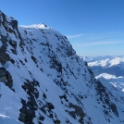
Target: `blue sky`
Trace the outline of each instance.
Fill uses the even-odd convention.
[[[67,36],[74,49],[75,49],[78,55],[83,56],[88,56],[109,55],[124,55],[124,0],[0,0],[0,10],[2,10],[6,15],[11,16],[18,20],[20,26],[21,25],[26,25],[44,23],[49,26]]]

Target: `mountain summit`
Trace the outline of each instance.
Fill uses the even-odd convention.
[[[46,26],[48,25],[46,25],[42,23],[39,24],[27,25],[28,26],[23,25],[20,27],[29,28],[42,28],[40,29],[45,28],[51,28]]]
[[[0,92],[1,96],[0,101],[0,116],[1,124],[42,124],[124,124],[124,97],[116,96],[105,86],[100,82],[96,80],[92,72],[84,61],[78,56],[66,37],[59,32],[45,26],[41,28],[36,28],[37,26],[24,27],[24,26],[19,27],[17,21],[10,17],[8,17],[2,12],[0,12]]]

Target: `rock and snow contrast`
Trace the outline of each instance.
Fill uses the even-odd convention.
[[[112,89],[107,85],[96,80],[92,72],[85,61],[82,60],[76,53],[70,44],[67,38],[59,32],[52,29],[43,24],[28,26],[23,26],[19,27],[18,22],[11,17],[7,17],[3,12],[0,12],[0,92],[1,96],[0,101],[0,124],[66,124],[124,124],[124,97],[121,95],[122,93],[116,91],[116,88]]]
[[[107,89],[113,93],[116,98],[120,99],[124,99],[124,70],[124,57],[122,56],[106,56],[100,57],[101,56],[97,57],[84,57],[83,59],[87,61],[88,63],[88,65],[94,73],[95,74],[95,78],[101,82]]]

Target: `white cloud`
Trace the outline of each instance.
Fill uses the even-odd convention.
[[[76,38],[82,36],[84,34],[78,34],[74,35],[68,35],[67,37],[68,39],[72,38]]]
[[[105,38],[109,39],[107,38],[111,39],[119,37],[123,37],[124,36],[124,32],[118,32],[120,31],[116,32],[109,32],[105,33],[107,32],[101,33],[96,33],[98,34],[92,33],[90,34],[84,33],[72,35],[67,35],[68,40],[69,39],[73,38],[77,38],[83,36],[82,38],[85,40],[97,40]]]
[[[98,41],[100,42],[96,42],[82,43],[72,43],[73,46],[77,47],[90,46],[104,45],[111,44],[118,44],[124,42],[122,41],[100,41],[102,42]]]

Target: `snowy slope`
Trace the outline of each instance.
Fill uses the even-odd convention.
[[[124,87],[124,77],[122,76],[116,77],[115,75],[111,75],[106,73],[103,73],[101,74],[97,76],[96,75],[96,79],[98,79],[102,82],[105,82],[106,84],[106,82],[111,84],[111,87],[115,87],[115,90],[118,91],[122,91],[122,94],[121,94],[123,97]]]
[[[116,98],[120,99],[124,99],[124,77],[122,76],[116,77],[115,75],[111,75],[106,73],[103,73],[98,76],[96,76],[96,79],[100,80],[114,95],[115,97],[116,95]]]
[[[43,24],[30,26],[24,26],[18,27],[18,22],[11,17],[7,17],[4,13],[0,12],[0,52],[0,81],[1,87],[0,92],[2,95],[0,99],[0,116],[1,124],[11,123],[14,124],[19,124],[23,123],[28,124],[111,124],[124,124],[124,116],[123,112],[124,106],[124,99],[122,99],[110,90],[107,86],[96,80],[92,72],[84,61],[78,57],[69,42],[67,38],[59,32],[52,29]]]
[[[100,57],[101,56],[97,57],[84,57],[83,59],[87,61],[88,63],[88,65],[96,76],[95,78],[101,82],[107,89],[109,89],[110,93],[111,91],[113,95],[114,94],[115,97],[116,95],[116,99],[124,99],[124,57],[122,56],[115,56],[117,57],[111,56],[106,56]]]

